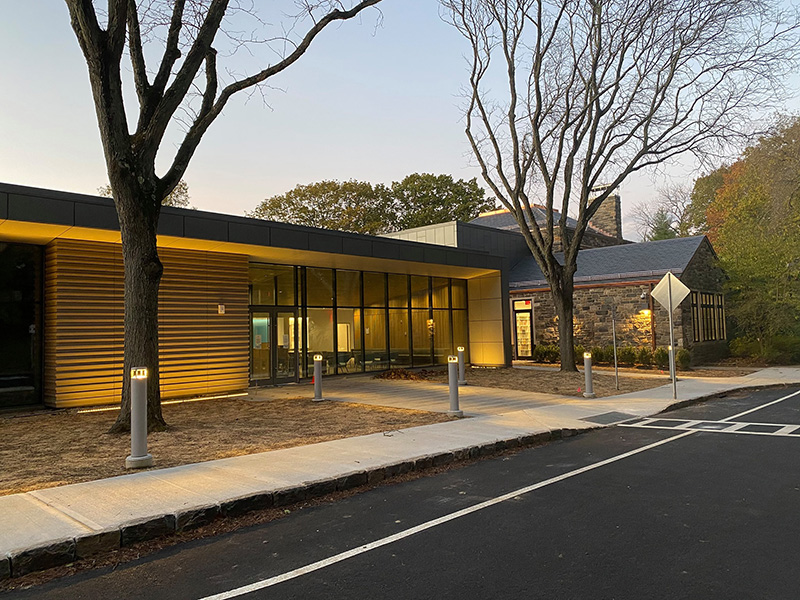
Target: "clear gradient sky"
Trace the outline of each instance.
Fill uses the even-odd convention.
[[[302,59],[273,81],[265,105],[260,96],[234,98],[204,138],[185,176],[193,204],[201,209],[239,215],[254,208],[263,198],[285,192],[297,185],[328,179],[353,179],[389,183],[415,172],[447,173],[456,178],[479,177],[464,136],[459,93],[467,74],[464,58],[465,42],[440,17],[436,0],[386,0],[381,3],[382,24],[376,28],[376,13],[325,30]],[[85,63],[73,34],[64,0],[5,0],[0,25],[0,181],[91,194],[107,180]],[[624,213],[637,202],[653,198],[665,174],[637,175],[621,187]],[[688,170],[674,167],[667,170],[672,176],[694,178]],[[636,239],[633,223],[624,221],[625,237]],[[257,63],[244,56],[237,60],[248,61],[253,71]]]

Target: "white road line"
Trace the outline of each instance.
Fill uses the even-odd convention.
[[[581,474],[610,464],[693,434],[698,432],[694,429],[604,460],[522,488],[429,521],[394,534],[354,548],[333,556],[273,577],[225,592],[201,598],[200,600],[227,600],[270,587],[295,578],[327,567],[337,563],[414,535],[448,522],[496,505],[506,501]]]
[[[773,405],[798,395],[800,395],[800,390],[795,392],[768,403],[745,411],[736,415],[720,420],[725,422],[737,419],[743,416],[762,409]]]
[[[638,454],[665,444],[702,431],[695,429],[665,439],[537,483],[429,521],[397,533],[279,575],[217,594],[204,597],[198,600],[227,600],[273,586],[332,565],[406,538],[448,522],[488,508],[517,497]],[[724,419],[722,421],[730,421],[800,394],[799,391],[763,405]]]

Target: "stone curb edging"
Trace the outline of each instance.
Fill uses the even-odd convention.
[[[507,450],[531,446],[573,436],[599,427],[588,427],[584,429],[559,429],[501,440],[401,461],[372,469],[350,472],[334,478],[309,482],[298,486],[243,496],[210,505],[123,524],[117,529],[52,542],[38,547],[22,550],[0,557],[0,581],[64,565],[99,554],[138,543],[190,530],[207,524],[218,518],[237,517],[253,511],[287,506],[333,493],[378,483],[386,479],[412,472],[417,472],[466,460],[485,457]]]
[[[667,406],[655,414],[660,414],[696,405],[707,401],[714,398],[718,398],[734,392],[744,392],[784,388],[794,384],[788,383],[776,383],[765,385],[755,385],[743,387],[732,388],[727,390],[719,391],[692,398],[685,400],[678,400]]]

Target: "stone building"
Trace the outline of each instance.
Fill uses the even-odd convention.
[[[711,245],[705,235],[582,250],[578,256],[578,267],[575,277],[574,312],[575,342],[587,347],[612,344],[612,310],[615,314],[617,340],[620,346],[648,347],[653,348],[669,345],[669,312],[650,297],[650,292],[667,272],[672,272],[692,291],[674,312],[673,321],[676,347],[690,348],[694,362],[702,361],[724,354],[726,347],[726,335],[722,287],[724,276]],[[512,306],[514,356],[519,359],[529,358],[534,344],[558,342],[557,318],[547,282],[532,257],[518,262],[509,275],[510,298]]]
[[[693,361],[699,362],[723,355],[727,350],[723,290],[724,275],[710,242],[705,236],[635,243],[624,240],[621,226],[620,197],[614,193],[605,201],[591,221],[578,257],[574,301],[574,327],[576,343],[588,347],[609,345],[612,341],[612,310],[615,315],[619,345],[654,348],[669,345],[669,316],[667,310],[650,298],[650,292],[667,272],[672,272],[692,291],[673,315],[676,346],[691,349]],[[451,222],[389,234],[395,238],[483,251],[502,256],[504,260],[502,281],[509,303],[512,356],[516,359],[530,358],[536,344],[558,343],[557,318],[547,282],[526,244],[512,215],[506,210],[495,210],[481,215],[469,223]],[[544,226],[546,215],[544,207],[534,206],[534,214],[540,226]],[[576,221],[567,218],[568,227],[574,228]]]

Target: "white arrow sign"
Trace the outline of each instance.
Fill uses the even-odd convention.
[[[651,293],[652,297],[671,312],[683,301],[690,292],[689,288],[669,271],[654,288]]]

